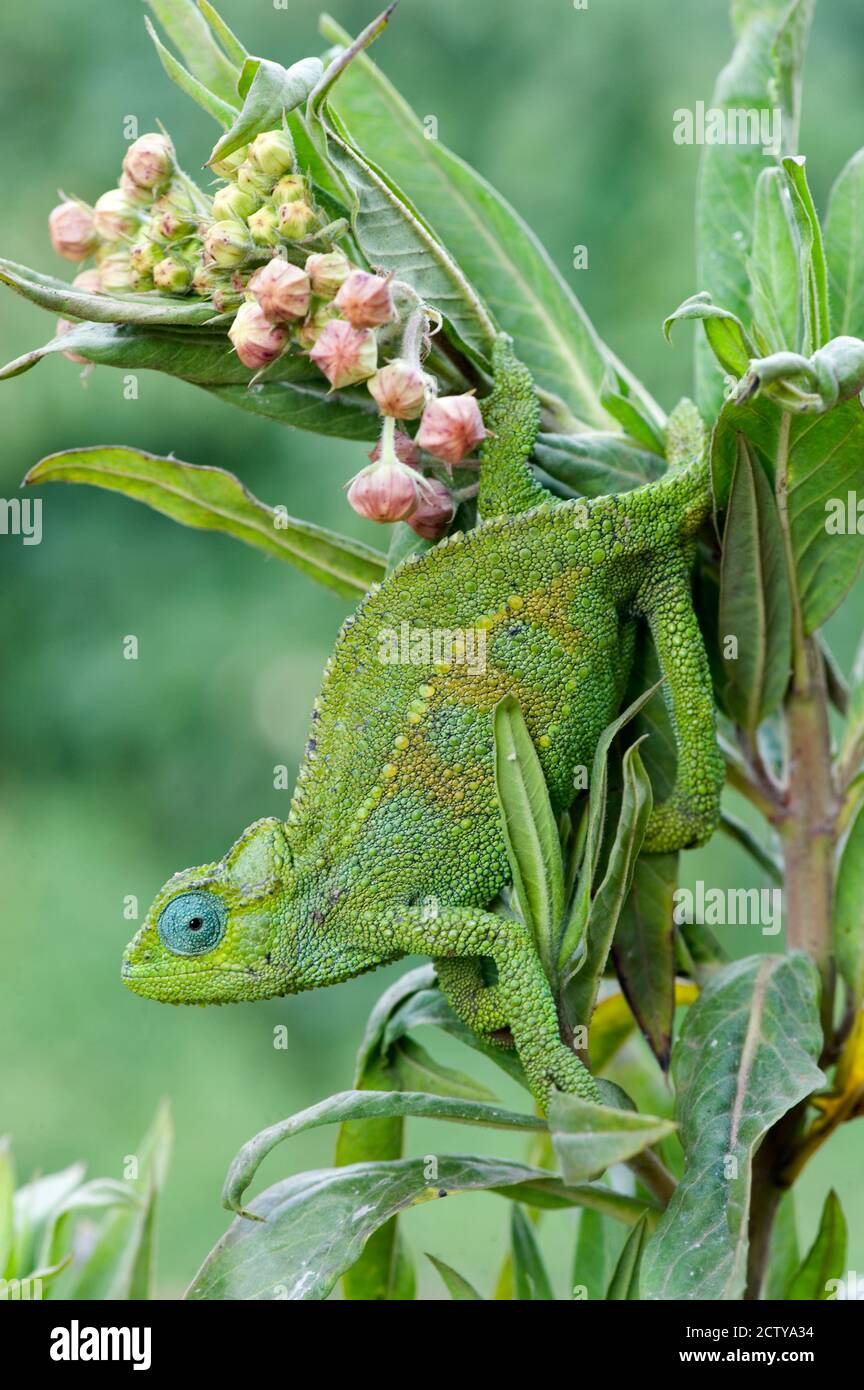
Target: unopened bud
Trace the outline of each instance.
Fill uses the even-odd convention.
[[[151,227],[153,234],[167,241],[174,240],[191,235],[196,230],[197,220],[191,202],[181,189],[175,188],[155,200],[151,207]]]
[[[383,367],[366,383],[382,414],[404,420],[417,418],[422,413],[430,388],[430,380],[421,369],[402,359],[397,359]]]
[[[96,247],[98,240],[93,218],[89,212],[74,201],[69,200],[55,207],[49,216],[49,231],[54,250],[65,259],[76,262],[86,259]]]
[[[99,268],[101,286],[103,293],[120,293],[127,292],[133,288],[134,273],[131,264],[130,257],[127,252],[120,251],[108,255],[100,261]]]
[[[298,240],[306,236],[315,223],[315,214],[306,202],[301,200],[281,204],[279,208],[279,222],[280,232],[283,237],[290,240]]]
[[[140,187],[124,170],[118,181],[118,186],[131,202],[140,208],[145,208],[150,206],[153,196],[153,190]]]
[[[421,495],[420,491],[423,481],[420,475],[394,458],[392,462],[382,462],[371,464],[355,476],[350,485],[347,494],[349,503],[358,514],[379,523],[392,523],[409,518],[417,509]]]
[[[272,179],[278,177],[293,167],[294,161],[294,150],[291,138],[286,130],[272,130],[258,135],[249,146],[247,157],[249,162]]]
[[[153,278],[156,288],[166,294],[179,295],[187,293],[191,287],[192,273],[188,265],[173,257],[164,257],[155,267],[153,271]]]
[[[216,267],[199,263],[193,271],[191,285],[193,293],[207,299],[212,296],[218,288],[226,283],[226,277]]]
[[[309,352],[314,347],[327,323],[339,316],[338,311],[332,303],[326,303],[320,305],[296,330],[295,336],[298,346]]]
[[[377,364],[377,345],[374,333],[367,329],[357,329],[345,321],[334,319],[326,324],[310,354],[311,359],[327,378],[336,390],[367,379],[375,372]]]
[[[258,199],[246,193],[234,184],[227,184],[216,192],[213,198],[213,215],[216,220],[224,220],[233,216],[244,221],[253,213],[258,205]]]
[[[154,189],[166,183],[174,172],[174,155],[171,142],[166,135],[156,132],[144,134],[129,147],[123,160],[123,171],[138,187],[146,189]]]
[[[341,311],[352,325],[358,328],[379,326],[394,321],[395,311],[389,282],[386,278],[360,270],[353,270],[339,289],[335,301]]]
[[[238,167],[236,174],[236,184],[243,192],[259,201],[269,196],[273,181],[271,177],[263,173],[247,160]]]
[[[308,257],[305,264],[306,272],[309,276],[313,293],[320,298],[328,300],[334,297],[352,269],[351,263],[342,252],[314,253]]]
[[[272,206],[266,205],[247,218],[247,225],[254,241],[259,245],[275,246],[280,242],[278,213]]]
[[[158,243],[150,241],[144,241],[134,244],[129,252],[131,265],[136,277],[149,276],[165,255],[163,249]]]
[[[276,256],[256,272],[249,283],[249,289],[265,317],[272,323],[283,323],[303,319],[308,311],[311,292],[309,278],[304,270]]]
[[[443,397],[429,402],[426,406],[416,437],[417,444],[435,457],[451,465],[457,464],[485,438],[486,432],[478,404],[473,394],[467,393],[463,395]]]
[[[223,268],[232,268],[243,263],[253,248],[245,226],[233,219],[214,222],[207,231],[204,240],[204,253],[207,260]]]
[[[415,510],[407,520],[409,525],[418,535],[427,540],[438,540],[446,531],[453,519],[456,509],[454,499],[444,484],[437,479],[427,478],[423,480],[422,494]]]
[[[140,209],[121,188],[114,188],[101,195],[94,207],[93,223],[100,237],[109,242],[127,239],[135,235],[140,225]]]
[[[231,285],[221,285],[212,292],[212,302],[215,310],[219,313],[231,313],[245,302],[245,296],[242,289],[238,289]]]
[[[255,302],[247,302],[241,305],[228,335],[241,362],[250,370],[259,370],[269,365],[282,353],[286,340],[286,331],[268,320]]]
[[[238,168],[247,160],[248,147],[244,146],[230,154],[218,159],[208,165],[218,177],[232,180],[236,179]]]
[[[90,268],[77,274],[72,282],[73,287],[81,290],[87,293],[97,293],[101,292],[102,286],[101,271],[95,268]]]
[[[282,204],[300,201],[307,201],[307,182],[303,175],[287,175],[279,179],[272,189],[271,198],[274,204],[281,206]]]

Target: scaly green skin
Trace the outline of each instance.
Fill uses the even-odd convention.
[[[572,802],[576,768],[590,766],[599,736],[617,713],[630,670],[636,619],[647,618],[660,656],[678,749],[678,775],[670,800],[654,808],[645,847],[660,852],[703,842],[715,827],[723,771],[715,740],[713,704],[706,657],[691,602],[689,574],[694,535],[711,508],[707,468],[701,458],[682,466],[688,448],[673,443],[676,466],[662,480],[630,493],[583,502],[555,502],[533,479],[527,464],[537,427],[537,404],[531,380],[503,338],[496,351],[496,386],[485,407],[491,433],[484,446],[478,507],[484,523],[405,562],[364,598],[339,635],[313,715],[312,731],[287,823],[268,818],[250,827],[222,861],[176,874],[160,892],[124,960],[124,980],[134,991],[172,1003],[201,1003],[259,999],[338,982],[410,953],[432,955],[451,1005],[470,1026],[487,1037],[508,1028],[538,1102],[545,1106],[552,1086],[596,1100],[596,1083],[560,1037],[555,1004],[528,931],[519,923],[485,911],[509,879],[494,777],[492,712],[505,693],[517,697],[537,749],[556,811]],[[485,663],[396,664],[382,661],[383,634],[405,623],[412,634],[444,629],[485,633]],[[158,925],[166,905],[193,891],[206,896],[176,903],[170,950]],[[215,904],[202,936],[202,917],[191,915],[201,902]],[[482,962],[493,961],[498,980],[485,985]]]

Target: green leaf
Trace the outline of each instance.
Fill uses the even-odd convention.
[[[601,403],[607,412],[635,441],[660,457],[664,458],[664,444],[662,432],[640,402],[630,396],[628,384],[620,379],[617,372],[610,367],[604,380],[601,391]]]
[[[215,313],[212,304],[190,299],[170,299],[157,294],[113,296],[108,294],[86,292],[52,276],[45,275],[11,261],[0,258],[0,282],[39,306],[57,314],[99,323],[136,324],[160,326],[194,326],[211,324],[228,326],[228,319]]]
[[[232,124],[236,113],[236,105],[221,98],[196,77],[174,57],[161,41],[151,21],[145,15],[145,25],[164,69],[169,78],[193,101],[221,125],[228,127]]]
[[[229,60],[236,69],[241,69],[249,56],[245,48],[216,10],[207,0],[198,0],[198,6],[213,33],[217,38]],[[234,94],[232,90],[232,99]]]
[[[831,192],[826,220],[825,235],[829,276],[833,326],[838,335],[864,338],[864,148],[851,158],[839,175]]]
[[[495,1101],[493,1093],[462,1072],[442,1065],[414,1040],[406,1037],[392,1044],[389,1056],[389,1068],[400,1091],[425,1093],[479,1101]]]
[[[221,50],[205,17],[191,0],[146,0],[168,36],[180,51],[188,67],[204,87],[230,104],[236,97],[237,67]]]
[[[856,1011],[864,998],[864,808],[856,816],[843,846],[837,873],[833,907],[833,927],[834,949],[839,972],[848,990],[850,1004]]]
[[[609,427],[610,421],[599,399],[608,365],[620,369],[632,392],[659,429],[664,417],[643,387],[630,378],[598,336],[572,290],[532,231],[493,187],[436,139],[429,139],[422,123],[382,72],[364,53],[354,59],[329,93],[328,101],[355,143],[393,181],[448,250],[484,300],[497,323],[513,337],[517,354],[528,367],[540,387],[565,401],[574,417],[588,426]],[[323,32],[333,43],[350,44],[350,35],[327,15],[322,21]]]
[[[532,1228],[519,1203],[514,1203],[511,1210],[511,1244],[513,1264],[513,1275],[516,1299],[520,1301],[554,1301],[554,1295],[546,1268]]]
[[[663,461],[654,453],[635,448],[617,435],[600,433],[577,435],[562,435],[540,432],[537,437],[534,454],[541,481],[567,497],[598,497],[629,491],[659,478],[665,472]]]
[[[612,1165],[624,1162],[673,1133],[677,1126],[670,1120],[584,1101],[573,1095],[555,1092],[550,1101],[548,1122],[554,1148],[565,1183],[571,1186],[589,1177],[595,1177]]]
[[[309,1129],[350,1120],[417,1116],[496,1128],[541,1131],[547,1127],[539,1117],[507,1111],[498,1105],[458,1098],[410,1092],[355,1090],[338,1093],[262,1131],[244,1144],[232,1162],[223,1189],[223,1205],[230,1210],[242,1212],[242,1198],[264,1159],[283,1141]]]
[[[14,1240],[11,1257],[11,1269],[20,1278],[36,1267],[45,1231],[54,1211],[73,1193],[83,1180],[85,1169],[83,1164],[78,1163],[58,1172],[35,1179],[15,1191],[13,1204]]]
[[[612,945],[617,976],[633,1014],[662,1069],[668,1069],[675,1004],[675,974],[674,895],[678,881],[678,854],[648,854],[641,855],[636,863],[629,894],[621,912]]]
[[[13,1201],[15,1185],[15,1175],[10,1141],[8,1137],[2,1137],[0,1141],[0,1280],[10,1274],[16,1274],[11,1264],[14,1242]]]
[[[761,1296],[765,1301],[784,1300],[787,1288],[800,1263],[800,1257],[797,1232],[794,1191],[790,1189],[784,1194],[779,1203],[772,1232],[767,1267]]]
[[[493,715],[496,785],[501,821],[516,898],[524,921],[529,928],[550,983],[556,978],[555,950],[564,906],[563,868],[557,824],[551,805],[542,768],[518,703],[514,697],[506,696],[496,705]]]
[[[592,1209],[584,1209],[579,1216],[579,1226],[571,1273],[571,1287],[576,1297],[576,1290],[584,1290],[584,1298],[590,1302],[603,1300],[612,1272],[626,1240],[626,1228]]]
[[[732,482],[723,539],[719,610],[719,634],[727,679],[723,703],[738,724],[751,733],[780,705],[788,686],[792,657],[792,613],[785,552],[779,516],[770,484],[744,437],[739,435],[738,457]],[[735,639],[734,655],[726,650],[730,638]]]
[[[43,1233],[38,1259],[39,1266],[53,1267],[62,1261],[69,1244],[69,1229],[80,1214],[107,1209],[129,1207],[140,1208],[142,1204],[141,1197],[131,1183],[104,1178],[84,1183],[68,1194],[54,1209]]]
[[[607,770],[606,757],[611,738],[650,698],[654,690],[645,691],[602,735],[595,755],[589,800],[586,845],[576,895],[561,939],[559,965],[566,983],[572,981],[566,1000],[570,1017],[583,1024],[589,1021],[619,915],[627,896],[653,803],[651,784],[636,744],[627,749],[622,762],[623,790],[619,816],[603,879],[595,894],[592,888],[604,835]]]
[[[417,1028],[424,1026],[435,1026],[493,1062],[509,1076],[525,1088],[529,1089],[516,1049],[506,1049],[486,1042],[464,1024],[452,1010],[439,989],[428,989],[419,991],[397,1008],[387,1026],[386,1045],[392,1048],[398,1039]]]
[[[702,322],[707,340],[718,361],[725,372],[737,378],[743,376],[747,370],[750,359],[758,354],[738,315],[714,303],[709,293],[702,291],[688,298],[664,321],[663,329],[668,341],[671,337],[671,328],[674,323],[683,320],[698,320]]]
[[[495,1158],[447,1155],[438,1158],[436,1179],[429,1183],[423,1162],[414,1157],[388,1162],[359,1164],[297,1175],[270,1188],[250,1202],[249,1211],[258,1221],[238,1216],[205,1260],[185,1296],[190,1299],[326,1299],[338,1278],[358,1257],[370,1235],[393,1216],[407,1208],[459,1192],[489,1190],[513,1200],[552,1210],[587,1204],[609,1211],[630,1223],[641,1215],[645,1204],[589,1184],[570,1189],[543,1170]]]
[[[244,98],[242,109],[214,147],[208,159],[208,165],[230,155],[253,140],[259,133],[281,127],[284,116],[306,101],[322,75],[323,65],[317,57],[303,58],[286,69],[279,64],[265,59],[246,58],[240,78],[240,91]]]
[[[672,1074],[677,1096],[676,1111],[686,1163],[684,1175],[644,1253],[641,1280],[644,1300],[740,1300],[745,1287],[753,1155],[770,1126],[825,1082],[816,1062],[822,1046],[818,1007],[819,985],[816,969],[807,957],[797,954],[785,957],[761,955],[734,962],[712,977],[688,1012],[672,1056]]]
[[[752,252],[747,264],[752,287],[754,320],[770,351],[799,350],[802,344],[802,291],[796,223],[786,173],[778,167],[762,170],[756,185]]]
[[[806,356],[830,341],[831,333],[828,299],[828,272],[821,228],[807,180],[804,156],[788,156],[782,162],[791,187],[793,209],[798,227],[802,258],[802,268],[805,284],[805,335],[802,350]]]
[[[468,1281],[448,1264],[427,1252],[427,1257],[440,1275],[450,1295],[452,1300],[463,1301],[476,1300],[483,1301],[481,1296]]]
[[[864,411],[857,399],[848,401],[821,415],[792,417],[767,398],[759,397],[740,406],[728,401],[719,418],[711,441],[714,494],[720,507],[725,504],[738,452],[737,434],[744,433],[784,503],[790,534],[803,633],[812,633],[827,620],[852,587],[864,563],[864,538],[847,520],[848,493],[857,489],[864,446]]]
[[[641,1262],[648,1230],[646,1218],[644,1216],[632,1229],[627,1239],[606,1292],[606,1301],[618,1301],[622,1300],[639,1301],[639,1275]]]
[[[830,1282],[840,1280],[846,1274],[847,1223],[838,1198],[832,1188],[825,1201],[818,1232],[814,1242],[791,1281],[785,1295],[787,1300],[824,1301],[836,1296],[836,1282],[833,1288],[829,1287]],[[847,1291],[847,1298],[856,1294]]]
[[[796,152],[800,98],[800,75],[814,0],[739,0],[732,13],[737,44],[730,61],[720,74],[709,106],[715,108],[772,113],[778,109],[784,153]],[[773,155],[764,155],[761,144],[736,143],[706,144],[701,152],[697,224],[697,260],[696,283],[745,322],[750,318],[750,288],[747,264],[752,249],[756,183],[762,171],[776,162]],[[697,402],[706,420],[715,418],[723,402],[723,382],[705,342],[696,341]]]
[[[383,557],[366,546],[263,505],[234,476],[219,468],[195,465],[126,448],[109,446],[73,450],[49,456],[30,469],[23,482],[32,484],[56,481],[84,483],[123,493],[187,526],[223,532],[293,565],[318,582],[347,597],[355,597],[383,576]]]

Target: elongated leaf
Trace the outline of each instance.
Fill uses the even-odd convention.
[[[477,1101],[495,1101],[494,1093],[464,1073],[443,1065],[413,1039],[406,1037],[392,1044],[389,1056],[389,1069],[399,1090],[407,1092],[420,1091],[433,1094]]]
[[[612,945],[617,975],[633,1014],[662,1069],[668,1069],[675,1004],[675,948],[673,914],[673,899],[678,880],[678,854],[641,855],[636,863],[629,894],[620,915]]]
[[[754,457],[744,437],[740,435],[737,463],[732,483],[723,541],[719,614],[719,633],[727,676],[724,704],[739,724],[751,733],[778,707],[786,691],[791,668],[792,614],[783,538],[773,493],[760,464]],[[725,650],[731,638],[736,646]]]
[[[511,1212],[511,1244],[515,1293],[516,1299],[522,1301],[554,1301],[554,1294],[534,1232],[519,1203],[514,1203]]]
[[[840,335],[864,338],[864,148],[851,158],[839,175],[830,195],[825,231],[826,249],[829,273],[833,332]]]
[[[757,355],[754,346],[737,314],[714,303],[707,292],[699,292],[686,300],[666,319],[663,326],[666,339],[670,339],[672,324],[682,320],[697,320],[702,322],[707,340],[724,371],[735,377],[743,376],[747,370],[750,359]]]
[[[791,1189],[782,1197],[778,1207],[771,1238],[770,1248],[762,1295],[766,1301],[784,1299],[788,1286],[800,1263],[795,1207],[795,1192]]]
[[[626,371],[600,339],[570,287],[532,231],[495,189],[437,139],[427,139],[427,132],[406,101],[365,53],[354,60],[331,91],[328,99],[358,145],[393,179],[451,252],[484,299],[498,323],[515,339],[517,355],[528,365],[540,386],[564,400],[578,421],[607,428],[610,421],[600,402],[601,385],[610,364],[627,381],[630,392],[658,428],[662,428],[663,413],[644,388]],[[322,21],[323,33],[334,42],[349,43],[349,35],[327,15]]]
[[[790,1283],[785,1296],[787,1300],[824,1301],[836,1296],[837,1282],[846,1274],[847,1223],[836,1193],[831,1189],[825,1201],[816,1238]],[[847,1297],[855,1297],[856,1290],[850,1295],[847,1291]]]
[[[857,532],[857,515],[853,509],[849,526],[849,496],[859,486],[861,458],[864,454],[864,411],[857,399],[843,403],[823,415],[792,418],[771,401],[760,397],[741,406],[728,401],[721,414],[712,437],[712,467],[715,495],[720,506],[725,505],[738,451],[737,434],[744,433],[776,489],[784,498],[790,531],[803,630],[807,635],[823,625],[851,588],[864,563],[864,536]]]
[[[145,16],[145,24],[165,72],[177,86],[209,115],[223,126],[229,127],[234,120],[236,109],[235,105],[222,99],[188,70],[163,44],[150,20]]]
[[[45,1231],[55,1210],[62,1205],[83,1181],[85,1170],[84,1165],[79,1163],[58,1172],[37,1178],[17,1189],[14,1195],[13,1209],[14,1217],[14,1242],[11,1254],[12,1269],[20,1276],[36,1266]]]
[[[505,1049],[487,1042],[465,1025],[452,1010],[439,989],[429,989],[412,995],[395,1011],[387,1026],[386,1045],[391,1048],[398,1040],[419,1027],[432,1026],[440,1029],[490,1060],[521,1085],[530,1090],[515,1049]]]
[[[821,228],[805,172],[805,158],[792,155],[783,159],[783,167],[788,176],[793,208],[799,232],[799,239],[803,252],[802,268],[809,297],[807,320],[807,331],[801,351],[807,356],[828,342],[831,336],[828,300],[828,272]]]
[[[428,1258],[440,1275],[452,1299],[458,1301],[482,1300],[481,1296],[468,1281],[449,1265],[436,1257],[427,1253]]]
[[[219,42],[230,63],[234,65],[235,70],[242,68],[249,55],[243,45],[213,6],[206,0],[198,0],[198,7],[206,20],[212,32]]]
[[[566,497],[582,497],[591,498],[629,491],[659,478],[664,470],[663,461],[654,453],[635,448],[617,435],[599,432],[580,435],[561,435],[539,432],[534,450],[534,457],[543,482]]]
[[[11,1143],[8,1137],[1,1137],[0,1142],[0,1281],[8,1274],[15,1274],[11,1261],[14,1240],[13,1205],[13,1198],[15,1186],[15,1175],[11,1149]]]
[[[489,1190],[511,1199],[550,1209],[588,1204],[618,1215],[630,1224],[641,1215],[645,1204],[589,1184],[569,1188],[541,1169],[493,1158],[448,1155],[438,1158],[436,1179],[428,1181],[423,1163],[413,1158],[304,1173],[276,1184],[254,1199],[248,1207],[256,1222],[239,1216],[207,1257],[185,1296],[190,1299],[325,1299],[341,1274],[356,1260],[369,1236],[394,1214],[416,1205],[464,1191]]]
[[[752,1157],[766,1131],[789,1110],[823,1083],[816,1061],[822,1044],[818,1010],[818,979],[814,964],[801,954],[786,957],[758,956],[735,962],[713,976],[689,1011],[671,1058],[677,1098],[676,1110],[686,1161],[685,1174],[644,1254],[641,1281],[643,1300],[739,1299],[743,1294],[746,1273]]]
[[[85,483],[124,493],[187,526],[224,532],[294,565],[305,574],[348,598],[362,593],[383,576],[383,557],[367,547],[307,522],[291,518],[262,504],[232,475],[219,468],[194,465],[117,446],[77,449],[44,458],[24,478],[26,485],[56,481]]]
[[[864,633],[860,638],[853,663],[844,724],[837,758],[838,764],[847,775],[854,772],[860,760],[860,750],[864,745]]]
[[[515,894],[524,920],[531,931],[539,955],[550,982],[555,978],[555,951],[564,903],[563,869],[557,823],[552,808],[541,765],[517,701],[508,695],[496,706],[493,716],[496,784],[502,825]]]
[[[69,1245],[68,1234],[71,1224],[80,1214],[114,1208],[130,1207],[141,1208],[142,1200],[138,1192],[130,1183],[109,1179],[95,1179],[80,1186],[68,1195],[54,1210],[43,1234],[38,1262],[40,1266],[53,1267],[62,1261]]]
[[[188,67],[199,81],[210,91],[230,103],[236,100],[236,92],[238,72],[236,65],[223,52],[216,40],[206,18],[191,0],[148,0],[149,5],[168,36],[180,51]]]
[[[777,134],[774,113],[778,111],[783,153],[796,153],[800,102],[800,75],[814,0],[739,0],[733,10],[736,45],[729,63],[720,74],[709,106],[728,112],[761,113],[767,118],[769,136]],[[748,321],[750,289],[747,262],[752,250],[756,184],[761,172],[774,163],[775,155],[764,153],[760,131],[759,143],[742,142],[705,144],[701,152],[699,192],[697,202],[697,284],[744,322]],[[723,382],[705,342],[696,340],[697,402],[707,420],[715,418],[723,402]]]
[[[156,294],[115,296],[84,291],[52,276],[45,275],[11,261],[0,258],[0,281],[32,302],[54,313],[101,323],[168,325],[199,325],[229,323],[215,313],[212,304],[196,300],[171,299]]]
[[[802,313],[802,294],[796,224],[786,174],[779,167],[762,170],[756,184],[753,245],[748,267],[752,287],[754,320],[770,351],[798,351],[802,345],[801,319]]]
[[[573,1185],[588,1177],[595,1177],[608,1167],[631,1158],[674,1132],[676,1127],[673,1121],[652,1116],[583,1101],[574,1095],[555,1093],[550,1101],[548,1122],[554,1148],[565,1183]]]
[[[579,1227],[571,1273],[571,1285],[574,1297],[584,1296],[588,1301],[603,1301],[613,1271],[627,1237],[626,1229],[595,1211],[583,1210],[579,1217]]]
[[[610,1282],[606,1295],[606,1301],[639,1300],[639,1274],[641,1261],[648,1232],[646,1220],[642,1218],[633,1228],[629,1234]]]
[[[864,810],[859,810],[844,844],[837,875],[833,909],[833,925],[834,947],[838,969],[848,991],[851,1004],[856,1010],[864,999]]]
[[[230,127],[213,148],[208,163],[223,159],[251,141],[259,133],[281,127],[284,116],[306,101],[322,75],[323,65],[319,59],[313,57],[300,60],[287,69],[276,63],[262,58],[246,58],[240,78],[240,90],[244,98],[242,109]]]
[[[360,1090],[341,1092],[262,1131],[246,1143],[232,1161],[223,1190],[223,1203],[228,1209],[240,1212],[243,1194],[251,1183],[259,1166],[272,1150],[287,1139],[312,1128],[350,1120],[418,1116],[498,1128],[533,1131],[546,1129],[545,1122],[535,1116],[521,1115],[487,1103],[420,1093],[388,1091],[377,1092]]]

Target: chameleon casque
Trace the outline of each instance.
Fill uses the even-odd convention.
[[[619,708],[632,663],[637,619],[647,620],[658,655],[677,746],[677,774],[672,794],[653,809],[643,849],[660,853],[702,843],[716,826],[723,775],[707,658],[690,595],[694,536],[712,508],[708,465],[700,451],[670,447],[670,470],[660,479],[631,492],[578,502],[557,500],[536,481],[528,463],[540,419],[533,381],[503,337],[495,349],[495,385],[483,408],[489,435],[483,444],[477,526],[405,561],[367,595],[342,627],[313,712],[312,729],[288,819],[264,818],[248,828],[220,861],[178,872],[163,887],[124,957],[123,980],[133,991],[164,1002],[205,1004],[262,999],[340,982],[411,953],[433,956],[441,987],[458,1016],[484,1038],[508,1028],[535,1096],[544,1110],[552,1087],[597,1100],[595,1080],[560,1036],[555,1003],[528,930],[521,923],[485,910],[510,879],[494,775],[493,709],[507,693],[517,698],[539,756],[556,812],[572,803],[575,768],[590,765],[598,739]],[[485,633],[485,663],[386,664],[380,659],[381,634],[406,622],[415,630],[476,630]]]

